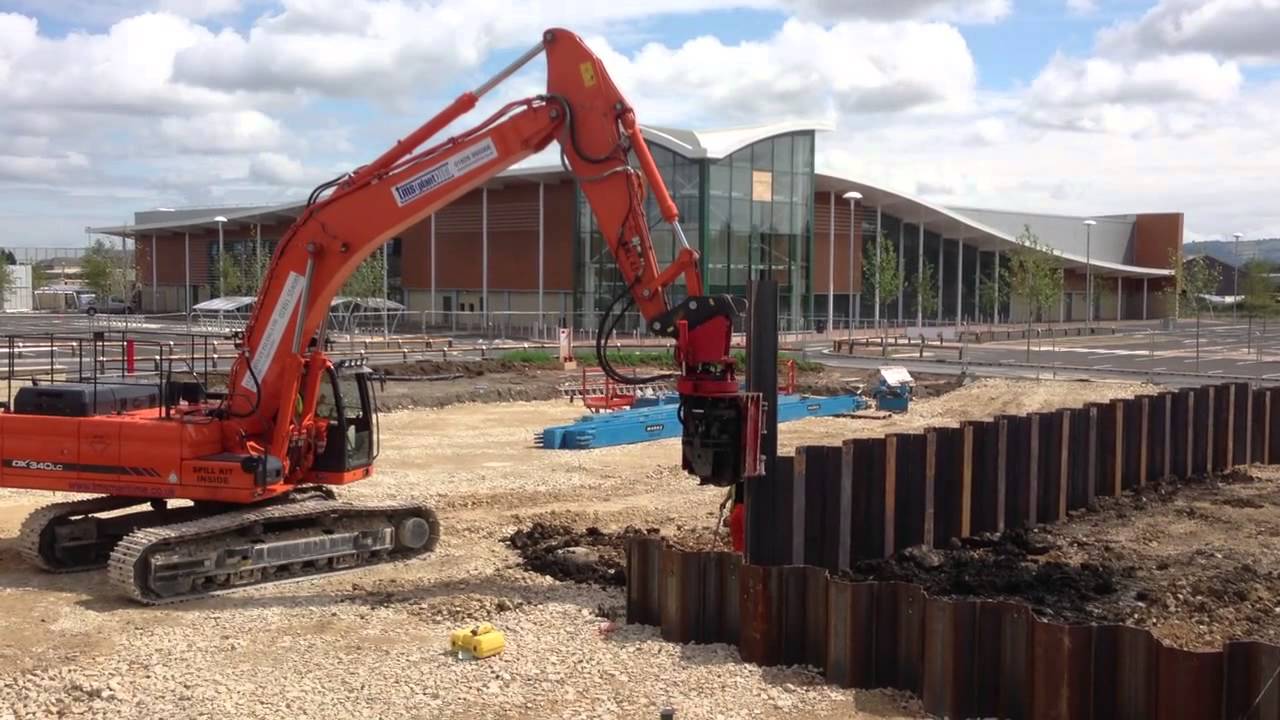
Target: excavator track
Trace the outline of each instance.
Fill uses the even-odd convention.
[[[312,499],[235,510],[176,524],[138,529],[120,540],[107,563],[110,584],[135,601],[151,606],[203,598],[240,590],[324,576],[422,555],[433,550],[439,538],[439,520],[431,508],[415,504],[362,504],[330,499]]]
[[[53,573],[81,572],[106,567],[111,540],[100,537],[99,519],[91,516],[148,503],[147,499],[111,496],[103,496],[46,505],[34,511],[24,519],[17,540],[18,552],[26,560],[42,570]]]

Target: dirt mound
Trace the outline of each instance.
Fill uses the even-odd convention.
[[[1001,535],[972,538],[956,549],[936,550],[923,547],[908,548],[888,559],[858,562],[845,577],[857,581],[898,581],[919,584],[932,596],[1020,600],[1031,605],[1041,616],[1076,622],[1095,622],[1098,618],[1097,601],[1116,594],[1120,579],[1133,574],[1131,568],[1111,563],[1084,562],[1077,564],[1039,558],[1052,550],[1054,542],[1048,537],[1022,531],[1010,531]]]
[[[471,378],[493,373],[508,373],[531,369],[529,365],[501,359],[484,359],[482,360],[422,360],[406,363],[380,365],[379,370],[389,376],[396,377],[426,377],[458,375]]]
[[[630,526],[618,533],[608,533],[594,527],[579,531],[566,525],[559,525],[536,522],[526,530],[518,530],[504,540],[521,554],[523,566],[529,570],[558,580],[605,586],[622,586],[626,584],[625,567],[626,544],[629,538],[650,534],[657,534],[657,529],[642,530]]]

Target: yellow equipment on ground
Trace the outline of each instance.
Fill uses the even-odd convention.
[[[470,628],[465,628],[453,631],[450,636],[451,651],[457,653],[464,658],[468,656],[478,659],[484,659],[501,653],[505,648],[505,637],[503,633],[497,630],[489,623],[481,623]]]

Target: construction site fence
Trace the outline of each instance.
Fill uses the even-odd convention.
[[[549,347],[558,347],[562,322],[566,324],[575,347],[589,347],[594,344],[598,328],[586,314],[559,316],[544,315],[541,323],[527,313],[491,313],[487,320],[481,313],[438,313],[433,323],[430,313],[403,313],[387,313],[385,328],[382,313],[355,313],[344,315],[342,322],[332,322],[326,333],[328,337],[344,339],[414,339],[449,335],[490,342],[537,343]],[[183,314],[101,314],[93,316],[78,316],[74,322],[63,322],[59,327],[68,330],[123,332],[169,332],[185,334],[203,334],[225,337],[244,331],[249,317],[245,313],[204,313]],[[639,324],[632,321],[630,329],[620,329],[610,336],[610,344],[667,346],[673,342],[669,338],[654,336],[640,329]],[[808,332],[781,332],[779,338],[782,344],[797,344],[812,341],[817,336]],[[736,346],[742,346],[746,331],[740,327],[734,334]]]
[[[1120,352],[1104,347],[1096,351],[1099,355],[1116,353],[1146,362],[1144,367],[1117,368],[1105,366],[1106,372],[1128,374],[1149,379],[1166,375],[1204,376],[1201,370],[1201,359],[1235,359],[1237,370],[1216,370],[1211,374],[1221,379],[1237,379],[1270,384],[1280,381],[1280,361],[1268,347],[1275,340],[1276,324],[1260,320],[1256,323],[1242,320],[1241,324],[1202,332],[1195,324],[1172,330],[1145,327],[1133,328],[1093,327],[1091,332],[1081,327],[1057,328],[1033,328],[1029,334],[1024,330],[992,330],[963,334],[957,338],[947,339],[925,333],[838,338],[831,341],[832,353],[857,357],[909,360],[915,359],[977,367],[1015,367],[1032,369],[1049,376],[1062,372],[1091,372],[1100,368],[1087,361],[1085,352],[1078,363],[1054,359],[1061,348],[1073,346],[1059,344],[1060,338],[1126,334],[1130,340]],[[1016,350],[998,362],[986,361],[974,354],[977,345],[1001,341],[1017,342]],[[1222,346],[1229,343],[1234,348],[1229,356],[1223,355]]]
[[[853,687],[894,687],[918,693],[930,713],[941,716],[1228,718],[1280,718],[1279,646],[1233,641],[1219,651],[1189,652],[1162,645],[1145,630],[1118,626],[1064,626],[1035,620],[1023,604],[927,598],[919,587],[894,583],[848,583],[833,579],[863,560],[882,559],[911,546],[948,547],[953,539],[1059,522],[1103,496],[1114,497],[1169,478],[1192,478],[1225,473],[1236,467],[1280,460],[1280,391],[1239,382],[1185,389],[1025,415],[1010,415],[911,433],[845,440],[840,446],[802,446],[790,457],[778,457],[771,476],[745,481],[746,546],[742,561],[727,553],[682,553],[647,540],[632,545],[628,557],[628,616],[631,621],[662,626],[664,637],[681,642],[737,642],[744,659],[766,665],[805,662],[824,668],[830,681]]]

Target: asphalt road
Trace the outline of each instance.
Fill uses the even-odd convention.
[[[1215,379],[1248,379],[1267,384],[1280,384],[1280,322],[1250,324],[1246,321],[1201,321],[1198,333],[1193,320],[1181,322],[1178,330],[1166,332],[1148,328],[1127,329],[1123,334],[1033,340],[1029,353],[1026,340],[968,345],[963,348],[963,361],[959,348],[927,348],[925,358],[919,358],[919,348],[889,347],[889,360],[921,372],[958,373],[967,370],[975,374],[1022,377],[1040,375],[1075,377],[1149,378],[1160,383],[1177,385],[1200,384]],[[807,347],[807,353],[835,367],[867,368],[885,364],[885,359],[848,357],[831,353],[826,344]]]

